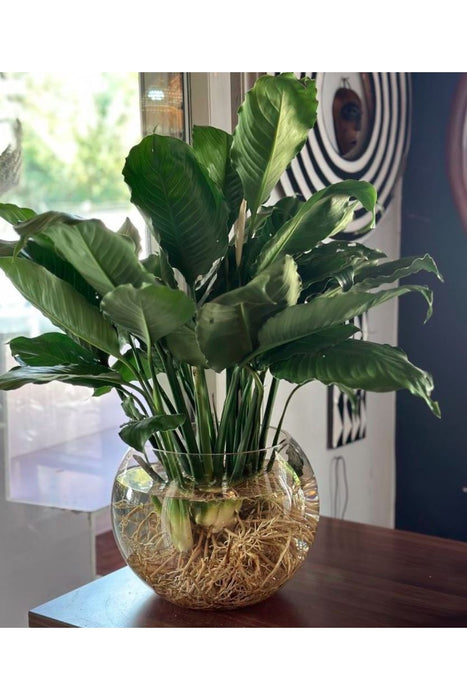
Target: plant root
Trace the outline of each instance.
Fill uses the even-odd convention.
[[[290,489],[287,498],[283,497],[284,487],[274,475],[268,474],[266,487],[258,494],[248,493],[248,488],[241,491],[241,506],[234,523],[218,532],[192,523],[193,546],[189,552],[179,552],[168,539],[159,515],[149,503],[130,509],[125,501],[114,505],[120,515],[118,536],[130,567],[162,597],[180,606],[196,609],[236,608],[256,603],[270,596],[291,578],[303,562],[313,541],[318,521],[317,508],[305,499],[301,489]]]

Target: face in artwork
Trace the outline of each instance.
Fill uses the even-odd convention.
[[[362,102],[358,94],[349,88],[344,87],[337,90],[333,101],[333,118],[335,133],[340,155],[348,157],[357,150],[361,134],[362,124]]]

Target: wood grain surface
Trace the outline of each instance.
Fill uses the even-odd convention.
[[[100,628],[119,627],[340,627],[467,627],[467,543],[396,530],[322,517],[319,524],[315,542],[305,562],[296,574],[280,591],[264,602],[237,610],[195,611],[177,607],[159,597],[126,566],[114,549],[107,561],[101,558],[103,570],[119,565],[118,569],[84,586],[29,611],[29,627],[83,627]]]

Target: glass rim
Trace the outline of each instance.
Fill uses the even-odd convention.
[[[194,458],[230,456],[247,455],[255,455],[281,448],[288,439],[291,439],[290,434],[286,431],[282,429],[279,432],[279,440],[274,444],[268,444],[261,448],[250,450],[227,452],[228,451],[216,452],[195,452],[175,450],[167,450],[155,448],[151,445],[150,448],[151,452],[156,455],[180,457],[194,457]],[[130,447],[129,451],[138,454],[140,451]],[[275,432],[278,429],[272,426],[267,430]]]

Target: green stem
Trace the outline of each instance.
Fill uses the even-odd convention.
[[[226,397],[221,415],[217,437],[214,449],[215,454],[214,467],[215,473],[219,473],[223,468],[223,462],[222,453],[225,451],[227,431],[231,426],[232,420],[236,418],[235,414],[240,374],[240,369],[236,366],[232,372],[230,383],[227,388]],[[229,459],[227,454],[226,459]]]
[[[306,382],[297,385],[294,388],[290,393],[286,401],[274,436],[273,445],[277,444],[282,426],[288,407],[293,396],[297,390],[303,386]]]
[[[303,386],[309,382],[305,382],[297,385],[290,393],[286,401],[278,424],[276,430],[272,444],[277,446],[283,422],[289,405],[292,398],[296,391]],[[267,467],[268,472],[271,469],[274,462],[275,456],[275,451],[273,448]]]
[[[266,440],[269,427],[272,415],[272,412],[277,394],[278,387],[279,385],[279,381],[276,377],[272,377],[271,383],[268,395],[268,398],[262,420],[262,425],[261,432],[259,440],[259,448],[262,449],[265,447]]]
[[[129,343],[132,349],[134,360],[135,360],[136,368],[131,365],[131,363],[128,363],[130,367],[136,376],[141,385],[142,389],[146,392],[148,396],[152,396],[151,388],[147,379],[140,359],[139,352],[134,343],[133,339],[129,334],[128,339]]]
[[[189,465],[190,472],[193,478],[196,479],[202,476],[202,465],[198,457],[199,453],[198,445],[196,439],[193,429],[190,413],[187,407],[183,393],[179,383],[178,377],[170,357],[166,356],[162,348],[158,348],[159,355],[164,366],[165,371],[172,393],[176,408],[173,407],[173,413],[179,413],[184,414],[186,418],[180,429],[185,439],[187,450],[186,455]]]
[[[214,469],[212,453],[212,417],[204,370],[203,368],[194,368],[195,401],[196,409],[196,420],[199,434],[202,457],[204,464],[204,469],[208,482],[211,480],[214,473]]]
[[[169,431],[163,431],[160,435],[160,440],[165,452],[165,465],[168,475],[171,480],[176,480],[179,485],[183,488],[185,483],[181,469],[175,454],[170,454],[176,452],[172,437]],[[161,395],[159,389],[159,385],[153,363],[152,346],[149,345],[147,351],[147,357],[150,370],[153,387],[152,396],[156,414],[163,414],[164,410]]]

